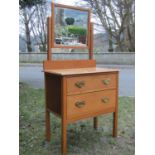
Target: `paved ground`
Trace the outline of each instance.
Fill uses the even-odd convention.
[[[101,67],[112,68],[116,68],[120,70],[119,85],[119,95],[122,96],[135,96],[135,70],[134,66],[118,65],[103,65],[99,64],[96,66]],[[43,88],[44,86],[44,78],[42,70],[42,64],[20,64],[19,71],[19,78],[20,82],[24,82],[30,85],[35,88]]]

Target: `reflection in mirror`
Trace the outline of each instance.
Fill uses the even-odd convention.
[[[87,11],[83,11],[71,9],[58,7],[55,7],[54,14],[55,12],[55,21],[54,36],[55,44],[59,45],[68,46],[85,46],[87,45],[87,41],[88,23],[88,13]]]

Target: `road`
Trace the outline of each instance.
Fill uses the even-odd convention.
[[[130,66],[114,65],[102,65],[100,64],[96,66],[98,67],[115,68],[119,69],[120,70],[119,83],[119,96],[135,96],[135,70],[134,66]],[[19,71],[19,80],[20,82],[24,82],[30,85],[35,88],[44,88],[44,76],[42,70],[42,65],[40,64],[20,64]]]

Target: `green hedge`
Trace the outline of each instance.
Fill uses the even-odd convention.
[[[71,34],[78,35],[82,35],[82,36],[87,34],[87,29],[82,27],[76,26],[68,26],[68,32]]]

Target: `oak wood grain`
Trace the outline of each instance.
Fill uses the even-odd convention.
[[[64,76],[69,75],[81,75],[79,74],[83,75],[86,74],[101,73],[119,72],[118,71],[117,69],[99,68],[97,67],[92,67],[86,68],[88,67],[76,68],[76,66],[74,70],[73,68],[71,69],[48,69],[44,70],[44,72],[51,73],[51,74],[55,74]]]
[[[98,128],[98,117],[94,117],[93,120],[93,125],[95,130],[99,129]]]
[[[45,73],[46,87],[46,98],[47,108],[51,110],[49,111],[52,111],[58,115],[61,115],[61,97],[60,99],[61,91],[61,77],[51,74]]]
[[[67,93],[68,95],[75,94],[90,92],[99,91],[103,90],[108,89],[116,88],[116,83],[117,83],[116,79],[116,75],[115,73],[111,73],[110,75],[110,73],[106,74],[102,73],[103,74],[94,74],[90,76],[90,73],[89,75],[85,75],[67,78]],[[84,84],[80,86],[82,87],[78,87],[78,83],[80,84],[81,81]],[[104,83],[105,80],[106,82],[106,80],[110,83]]]
[[[52,9],[52,18],[53,16],[52,21],[52,41],[51,45],[53,45],[50,47],[55,48],[66,48],[81,49],[89,49],[90,45],[90,38],[89,40],[90,36],[90,13],[91,13],[90,9],[78,7],[65,5],[61,4],[52,3],[51,7]],[[88,12],[88,27],[87,36],[85,37],[87,37],[86,41],[87,39],[87,44],[83,46],[84,45],[75,46],[71,46],[59,45],[55,44],[54,37],[55,39],[55,32],[54,34],[55,30],[54,31],[55,27],[55,17],[54,19],[55,15],[55,9],[56,7],[70,9],[77,10],[81,11]]]
[[[47,34],[48,43],[47,46],[48,44],[47,55],[47,60],[51,60],[52,59],[51,50],[51,45],[52,37],[51,39],[52,31],[52,26],[51,19],[52,21],[51,17],[48,17],[47,20],[47,29],[48,33]]]
[[[66,85],[67,87],[66,82],[66,78],[64,77],[62,78],[61,79],[61,107],[62,119],[61,117],[62,125],[62,130],[61,128],[62,132],[62,139],[61,143],[62,143],[61,147],[62,155],[66,155],[67,153],[67,101],[66,96],[67,98],[66,89]]]
[[[115,106],[116,104],[115,108],[115,112],[113,114],[113,137],[117,137],[118,125],[118,94],[119,80],[119,74],[117,74],[116,79],[117,82],[116,85],[117,83],[116,88],[116,96],[115,97],[116,99]]]
[[[99,116],[103,116],[104,114],[111,113],[115,112],[115,107],[111,107],[113,108],[108,108],[103,111],[99,111],[86,114],[82,115],[77,116],[79,117],[74,117],[67,119],[68,124],[78,121],[83,120],[90,118],[93,118]]]
[[[44,61],[43,64],[44,72],[54,73],[57,74],[61,74],[62,71],[62,74],[65,70],[63,69],[73,69],[72,71],[74,72],[74,69],[82,68],[96,67],[96,61],[94,60],[54,60],[52,61]]]
[[[90,34],[89,41],[90,39],[89,52],[89,59],[92,60],[93,58],[93,48],[94,50],[93,46],[94,48],[93,35],[94,35],[93,32],[93,23],[90,23]]]
[[[96,62],[93,58],[93,23],[90,23],[91,13],[89,9],[52,3],[52,16],[48,18],[48,43],[47,60],[43,62],[43,68],[45,80],[45,108],[46,138],[49,142],[51,137],[50,118],[50,112],[51,112],[60,118],[62,126],[61,133],[62,143],[61,147],[62,155],[67,155],[67,125],[73,122],[89,118],[93,118],[93,125],[96,130],[98,126],[98,116],[108,113],[113,113],[113,137],[117,137],[118,119],[118,75],[119,71],[116,69],[100,68],[96,67]],[[66,8],[79,10],[88,12],[88,25],[87,46],[81,46],[79,47],[73,46],[54,45],[54,28],[55,24],[54,17],[54,7],[62,7]],[[57,48],[79,48],[83,49],[88,48],[89,50],[88,60],[52,60],[52,48]]]
[[[49,142],[51,138],[51,132],[50,129],[51,131],[50,124],[50,112],[48,108],[47,93],[47,83],[46,76],[44,73],[44,78],[45,92],[45,136],[47,141]]]
[[[73,118],[77,118],[78,120],[78,117],[86,114],[90,114],[90,117],[93,112],[95,113],[99,111],[104,111],[106,109],[115,107],[116,97],[115,99],[116,93],[116,91],[114,90],[104,90],[106,91],[102,91],[96,92],[88,93],[77,95],[75,95],[67,96],[67,117],[68,119]],[[84,105],[81,107],[77,107],[76,104],[78,102],[84,102]],[[107,103],[105,103],[102,101],[105,97],[106,98],[108,99]]]

